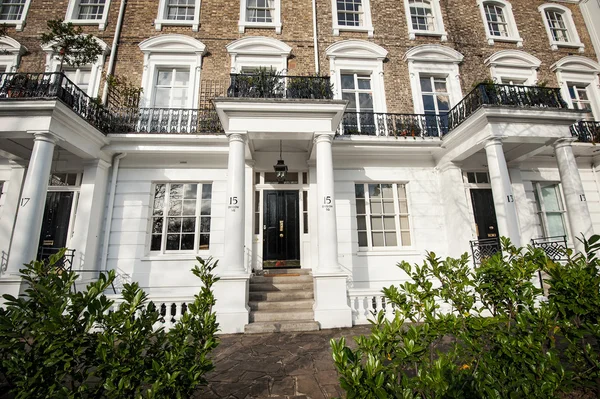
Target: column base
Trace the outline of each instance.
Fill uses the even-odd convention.
[[[10,295],[16,298],[25,293],[26,285],[21,277],[10,276],[8,277],[0,278],[0,307],[4,307],[6,302],[2,295]]]
[[[327,274],[318,274],[314,276],[315,298],[314,313],[315,321],[319,322],[321,329],[347,327],[352,327],[352,316],[351,309],[348,304],[347,285],[347,275],[340,273],[329,273]]]
[[[216,300],[215,310],[220,334],[243,333],[245,325],[249,323],[248,291],[249,281],[249,275],[245,274],[241,275],[219,275],[220,280],[214,284],[213,290]]]

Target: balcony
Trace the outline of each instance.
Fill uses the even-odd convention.
[[[329,77],[311,76],[282,76],[266,72],[259,72],[254,74],[230,74],[231,82],[227,92],[227,97],[244,98],[283,99],[311,99],[320,100],[333,98],[333,92]]]
[[[425,138],[426,137],[441,137],[448,132],[448,120],[446,115],[429,115],[380,113],[364,112],[345,112],[343,118],[342,122],[338,131],[338,135],[359,135],[372,136]]]
[[[163,108],[124,108],[111,111],[110,133],[145,134],[197,134],[222,133],[223,131],[218,115],[214,109],[185,109]]]
[[[526,108],[543,108],[566,109],[567,105],[563,100],[560,94],[560,89],[534,86],[519,86],[485,83],[481,83],[465,96],[462,101],[449,111],[448,116],[448,131],[452,131],[467,119],[479,109],[484,106]]]
[[[596,143],[600,142],[600,121],[581,121],[571,126],[571,134],[578,139],[579,142],[588,143]]]
[[[108,110],[100,104],[97,100],[92,98],[85,93],[62,73],[0,73],[0,101],[46,100],[58,100],[64,104],[76,114],[100,131],[106,134],[110,131],[111,116]]]

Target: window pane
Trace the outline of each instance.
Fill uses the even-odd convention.
[[[373,246],[376,247],[383,247],[384,245],[384,233],[380,232],[373,232],[372,235]]]
[[[562,214],[560,213],[548,213],[546,216],[548,223],[548,236],[559,236],[566,235]]]
[[[170,89],[166,88],[157,88],[155,94],[154,107],[159,108],[165,108],[169,107],[169,103]]]
[[[359,231],[363,231],[367,229],[366,220],[365,216],[357,216],[357,228]]]
[[[384,201],[383,206],[383,212],[386,214],[394,214],[395,212],[395,210],[393,200],[388,200],[390,201]]]
[[[209,249],[209,242],[210,236],[207,234],[201,234],[200,236],[200,240],[199,249],[201,250],[205,250]]]
[[[163,227],[163,218],[161,217],[159,218],[153,218],[152,228],[152,232],[155,233],[162,233]]]
[[[342,89],[354,89],[354,75],[341,74],[341,83]]]
[[[195,231],[195,223],[196,219],[194,218],[183,218],[182,221],[182,232],[187,233],[194,233]]]
[[[364,198],[365,195],[364,186],[363,184],[356,184],[355,187],[355,195],[357,199],[360,198]]]
[[[364,214],[366,213],[365,206],[365,201],[360,199],[357,199],[356,202],[356,206],[357,214]]]
[[[212,184],[203,184],[202,187],[202,199],[211,199],[212,193]]]
[[[162,236],[160,235],[152,235],[151,242],[151,251],[157,251],[161,249]]]
[[[194,246],[194,234],[183,234],[181,240],[181,250],[193,250]]]
[[[166,250],[179,250],[180,238],[179,240],[180,236],[179,234],[168,234],[167,237]]]
[[[393,232],[386,232],[385,235],[385,242],[386,246],[397,246],[397,236],[395,231]]]
[[[371,201],[370,208],[372,214],[381,214],[382,212],[382,205],[380,201]]]
[[[423,76],[420,80],[421,91],[424,92],[432,92],[431,79],[428,77],[423,78]]]
[[[402,231],[401,234],[402,246],[408,246],[412,245],[411,242],[410,233],[406,231]]]
[[[550,185],[552,186],[542,187],[541,190],[543,200],[546,211],[557,211],[561,210],[560,208],[559,201],[556,188],[556,185]]]
[[[373,101],[372,94],[370,93],[360,93],[359,96],[360,106],[360,110],[363,111],[372,111],[373,109]]]
[[[172,233],[177,233],[181,232],[181,219],[179,218],[168,218],[167,232]]]
[[[210,228],[211,218],[209,217],[203,217],[201,218],[200,231],[202,233],[208,233],[210,232]]]
[[[368,246],[367,233],[365,232],[359,232],[358,235],[359,246],[362,247],[366,247]]]
[[[157,84],[160,85],[169,85],[171,84],[172,76],[172,70],[159,70],[157,76]]]
[[[356,97],[354,93],[342,93],[342,99],[348,101],[347,109],[351,111],[352,110],[356,110],[357,108],[356,101]]]
[[[370,76],[366,76],[368,77],[359,77],[358,80],[358,87],[359,89],[370,90],[371,88],[371,83]]]
[[[177,85],[188,85],[189,83],[189,78],[190,74],[189,70],[176,70],[175,75],[175,79],[174,84]]]
[[[383,230],[383,222],[381,217],[379,216],[375,216],[377,217],[371,217],[371,229],[374,230]]]
[[[409,220],[408,216],[400,216],[400,229],[405,230],[409,229]]]
[[[391,216],[387,216],[383,218],[384,220],[384,229],[387,231],[395,231],[395,217]]]

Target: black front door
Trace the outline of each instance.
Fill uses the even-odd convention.
[[[264,205],[263,258],[265,267],[270,267],[299,266],[300,257],[299,252],[299,191],[279,190],[281,191],[264,191]]]
[[[74,192],[48,192],[45,207],[39,245],[41,257],[45,258],[53,253],[58,249],[66,247],[68,236],[68,232],[70,217],[74,196]]]
[[[478,239],[498,238],[498,229],[493,198],[491,189],[470,189],[477,231],[477,235]]]

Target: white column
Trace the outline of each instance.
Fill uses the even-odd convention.
[[[99,245],[99,241],[102,230],[102,223],[104,214],[108,180],[108,171],[110,164],[102,160],[95,160],[84,164],[84,168],[76,214],[75,224],[73,232],[73,237],[70,247],[75,250],[74,265],[74,269],[96,270],[96,266],[99,262],[98,256]]]
[[[352,325],[352,317],[351,310],[348,305],[347,288],[347,276],[343,273],[338,261],[337,226],[335,204],[332,144],[335,132],[327,132],[325,133],[316,133],[315,144],[317,162],[316,166],[317,178],[317,198],[318,240],[318,262],[317,271],[314,275],[315,299],[314,312],[316,321],[320,323],[321,328],[327,328],[348,327]]]
[[[520,228],[521,241],[520,245],[524,247],[530,244],[535,234],[535,227],[538,222],[536,219],[537,215],[534,203],[527,198],[525,184],[523,181],[521,171],[518,167],[508,169],[511,181]]]
[[[11,167],[11,171],[8,182],[4,184],[3,205],[0,214],[0,275],[6,270],[7,266],[9,250],[17,214],[21,191],[26,169],[23,162],[18,162],[10,161]]]
[[[503,150],[502,142],[501,138],[495,137],[488,140],[485,144],[485,148],[488,164],[488,169],[490,177],[497,221],[500,235],[510,238],[511,242],[515,245],[519,246],[521,242],[519,226],[514,196],[507,166]]]
[[[577,240],[583,236],[589,238],[593,233],[593,228],[585,194],[582,182],[572,148],[572,143],[574,139],[560,139],[555,144],[555,153],[560,175],[562,187],[565,199],[568,219],[571,233],[576,250],[583,251],[583,245]]]
[[[224,254],[217,269],[217,273],[220,279],[214,286],[214,294],[217,301],[214,309],[217,315],[217,319],[222,333],[238,333],[244,331],[244,326],[249,323],[248,288],[249,273],[245,269],[244,261],[245,215],[245,176],[246,172],[245,161],[246,133],[228,132],[229,144],[229,151],[227,181],[224,240]]]
[[[33,149],[22,191],[8,262],[7,274],[18,274],[18,270],[25,264],[35,259],[38,247],[47,193],[49,177],[56,139],[50,132],[35,133]]]
[[[468,195],[464,184],[461,167],[453,163],[449,163],[440,167],[439,180],[440,186],[441,198],[444,208],[444,216],[446,231],[447,252],[448,256],[459,257],[464,253],[470,251],[469,241],[473,239],[473,229],[474,221],[470,212]]]

